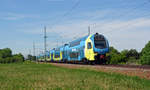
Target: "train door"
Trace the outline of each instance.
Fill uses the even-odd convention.
[[[90,61],[94,61],[95,60],[94,56],[95,56],[93,48],[92,41],[90,38],[92,36],[89,36],[85,42],[85,53],[84,51],[85,55],[85,58],[89,60]]]

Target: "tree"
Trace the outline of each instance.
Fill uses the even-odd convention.
[[[130,52],[126,49],[122,51],[121,50],[121,54],[123,61],[123,62],[127,62],[128,60],[128,52]]]
[[[12,53],[11,49],[7,48],[3,49],[1,49],[0,52],[0,57],[4,58],[9,57],[13,56],[12,55]]]
[[[149,41],[142,50],[140,60],[141,64],[146,65],[144,64],[149,65],[150,65],[150,41]]]
[[[24,56],[20,53],[18,54],[13,55],[13,62],[23,62],[24,60]]]
[[[127,54],[127,58],[134,57],[135,59],[139,59],[139,54],[136,49],[130,49]]]
[[[117,64],[121,62],[122,61],[122,57],[118,51],[116,51],[118,50],[113,47],[110,47],[109,50],[110,50],[109,53],[106,54],[107,63],[110,64]]]

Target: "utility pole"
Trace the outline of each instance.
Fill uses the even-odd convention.
[[[35,43],[33,41],[33,56],[35,56]]]
[[[29,55],[31,55],[31,50],[29,48]]]
[[[29,55],[28,60],[29,58],[31,62],[31,56],[30,58],[31,54],[31,50],[29,48]]]
[[[33,41],[33,56],[36,61],[36,59],[35,56],[36,58],[35,53],[35,43]]]
[[[90,35],[90,26],[88,26],[88,35]]]
[[[58,46],[58,38],[57,40],[57,48]]]
[[[46,39],[47,39],[46,30],[46,25],[44,28],[44,42],[45,54],[45,63],[46,61],[46,57],[47,47],[46,49],[47,45],[46,42],[47,44]]]

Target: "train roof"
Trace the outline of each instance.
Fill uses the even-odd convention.
[[[77,41],[82,41],[86,40],[86,38],[90,35],[87,35],[83,37],[75,40],[71,42],[68,43],[70,43],[79,42]]]

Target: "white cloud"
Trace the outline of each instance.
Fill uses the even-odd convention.
[[[104,20],[106,19],[100,20],[96,20],[94,21],[93,19],[100,18],[104,16],[108,13],[110,13],[106,11],[104,12],[98,12],[98,11],[94,13],[96,14],[84,14],[86,15],[81,14],[81,17],[85,16],[86,17],[92,17],[94,18],[90,20],[91,19],[67,20],[62,24],[57,24],[52,28],[50,28],[50,26],[47,27],[48,41],[53,43],[48,43],[50,44],[47,46],[52,48],[57,46],[57,39],[59,39],[58,45],[62,45],[61,41],[62,42],[67,43],[74,39],[84,36],[88,34],[88,26],[91,25],[91,33],[96,33],[96,32],[104,34],[108,39],[111,45],[120,50],[127,49],[135,48],[136,49],[139,51],[143,48],[146,43],[150,40],[150,29],[149,31],[150,25],[150,18],[142,17],[144,18],[123,19],[118,19]],[[42,34],[42,27],[38,27],[25,31],[23,30],[24,32],[34,34]]]
[[[120,50],[127,49],[135,48],[136,49],[139,51],[141,50],[148,41],[149,39],[150,41],[150,35],[149,37],[150,31],[150,19],[148,18],[139,18],[135,19],[126,21],[122,21],[116,20],[109,22],[96,22],[96,27],[92,27],[91,30],[92,33],[97,33],[95,32],[102,33],[107,37],[110,42],[110,45],[114,46],[118,49]],[[88,25],[92,22],[88,21],[79,21],[71,24],[61,25],[56,26],[51,30],[47,31],[50,33],[55,32],[62,37],[64,37],[59,40],[63,39],[70,40],[72,40],[76,35],[76,38],[81,37],[87,35],[88,31],[87,29]],[[94,21],[93,23],[95,23]],[[98,25],[100,26],[97,26]]]

